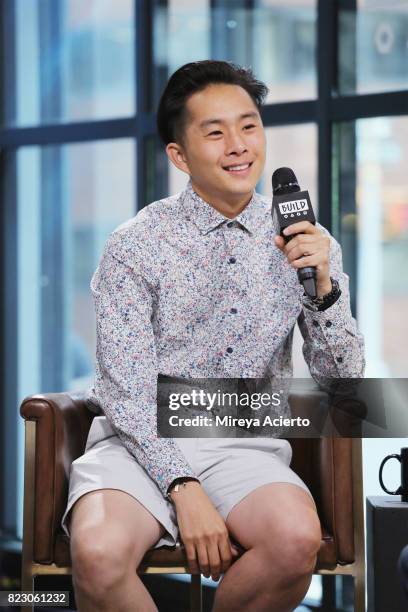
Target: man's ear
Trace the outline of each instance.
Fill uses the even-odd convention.
[[[173,164],[179,169],[185,173],[190,174],[188,163],[185,156],[182,146],[174,142],[167,144],[166,151],[168,157]]]

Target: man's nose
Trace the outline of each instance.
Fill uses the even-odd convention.
[[[245,143],[242,139],[238,134],[231,134],[228,139],[226,143],[226,154],[230,155],[232,154],[236,154],[240,155],[247,151],[247,148]]]

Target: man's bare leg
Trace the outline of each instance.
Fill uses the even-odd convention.
[[[85,494],[75,503],[70,513],[70,540],[74,590],[79,612],[157,612],[157,608],[149,593],[136,573],[136,569],[148,549],[155,545],[165,531],[163,527],[141,503],[123,491],[112,489],[104,489]]]
[[[213,612],[271,612],[291,612],[300,604],[308,590],[321,541],[321,528],[314,503],[310,496],[298,486],[285,483],[271,483],[257,488],[237,504],[228,515],[226,522],[230,534],[247,550],[227,571],[221,580],[216,592]]]

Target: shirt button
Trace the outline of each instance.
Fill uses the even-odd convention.
[[[231,347],[229,347],[226,349],[228,353],[232,353],[233,352],[233,348]]]
[[[231,221],[232,222],[227,222],[227,224],[226,224],[228,228],[229,228],[233,227],[234,223]]]
[[[330,327],[332,326],[332,322],[330,321],[326,321],[325,326],[329,328]]]
[[[316,328],[317,326],[318,328],[319,324],[317,320],[313,320],[313,324]]]
[[[338,357],[337,360],[338,363],[342,363],[343,362],[343,358],[342,357]]]
[[[235,308],[231,308],[230,311],[230,313],[235,314],[237,313],[237,309]]]
[[[236,258],[234,257],[230,257],[228,261],[230,263],[236,263]]]

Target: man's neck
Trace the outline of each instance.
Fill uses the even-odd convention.
[[[206,194],[191,180],[192,188],[204,201],[226,217],[233,219],[242,212],[251,200],[253,193],[237,196],[232,196],[229,198],[224,196],[220,197],[212,194]]]

